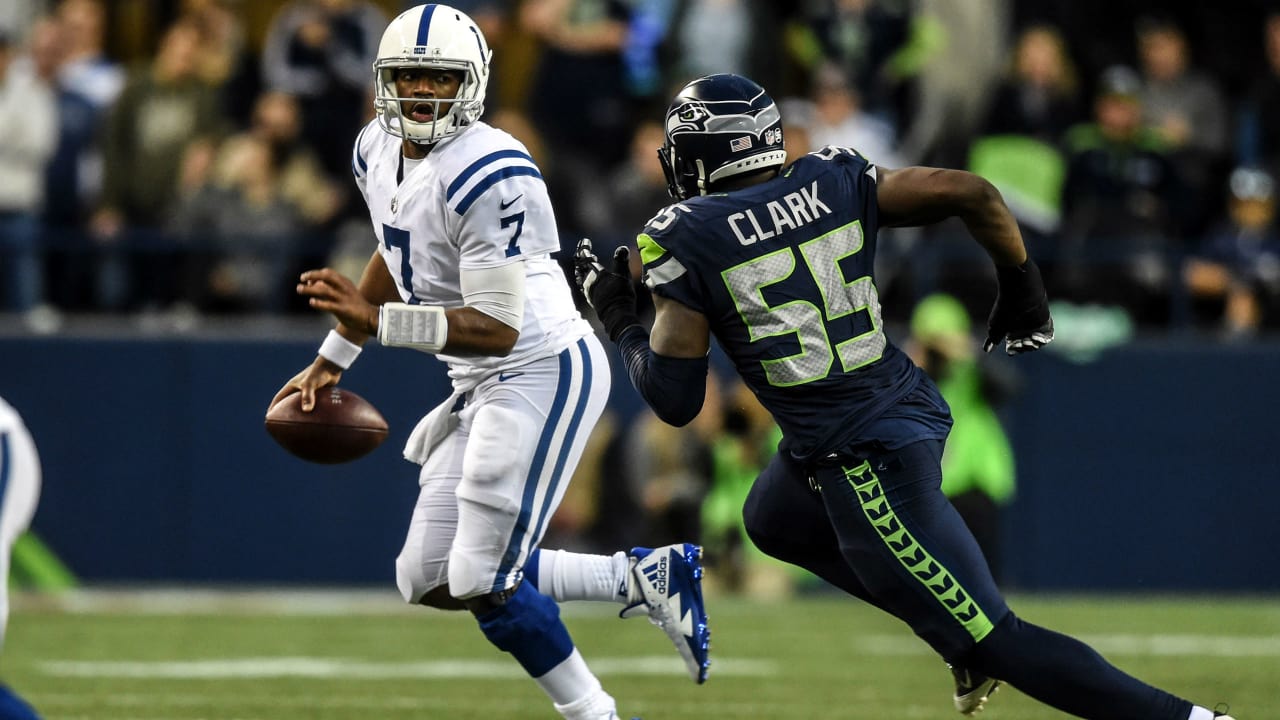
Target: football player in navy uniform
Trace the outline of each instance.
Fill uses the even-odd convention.
[[[578,283],[618,348],[634,385],[662,420],[681,426],[699,414],[712,334],[785,434],[778,453],[755,482],[743,509],[748,533],[760,550],[801,567],[904,621],[951,666],[956,679],[955,706],[966,715],[978,710],[1001,681],[1073,716],[1098,719],[1203,720],[1227,717],[1150,686],[1116,669],[1082,642],[1023,621],[1008,608],[973,537],[940,489],[942,450],[953,419],[935,385],[885,335],[872,270],[880,227],[920,226],[957,216],[996,264],[998,290],[984,349],[1003,344],[1010,355],[1036,350],[1053,339],[1053,325],[1039,271],[1027,255],[1016,223],[993,185],[970,172],[920,167],[885,170],[848,148],[826,147],[786,166],[780,112],[761,86],[741,76],[722,74],[698,78],[678,93],[666,114],[666,140],[659,154],[675,202],[652,219],[637,238],[647,286],[652,292],[656,315],[650,333],[637,320],[625,246],[605,268],[584,239],[575,258]]]

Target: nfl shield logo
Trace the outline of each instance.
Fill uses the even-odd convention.
[[[734,152],[739,152],[749,149],[752,145],[752,138],[749,136],[743,136],[730,141],[730,150]]]

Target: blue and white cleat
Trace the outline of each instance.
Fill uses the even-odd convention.
[[[700,684],[706,681],[710,667],[709,652],[710,631],[701,588],[703,573],[701,563],[702,547],[684,542],[654,549],[635,547],[628,554],[632,562],[632,584],[640,593],[630,593],[636,600],[619,614],[624,618],[639,613],[629,612],[642,606],[646,608],[650,622],[662,629],[673,643],[684,661],[692,679]]]

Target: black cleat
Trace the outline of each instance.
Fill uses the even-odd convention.
[[[957,711],[966,716],[971,716],[981,711],[988,699],[1000,686],[1000,681],[972,671],[967,669],[948,665],[955,682],[955,692],[953,698],[954,705]]]

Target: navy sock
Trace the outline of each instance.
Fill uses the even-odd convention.
[[[1186,720],[1192,708],[1191,703],[1140,681],[1116,668],[1090,647],[1077,640],[1023,621],[1011,612],[959,662],[966,667],[1002,680],[1035,699],[1073,715],[1091,720]]]

